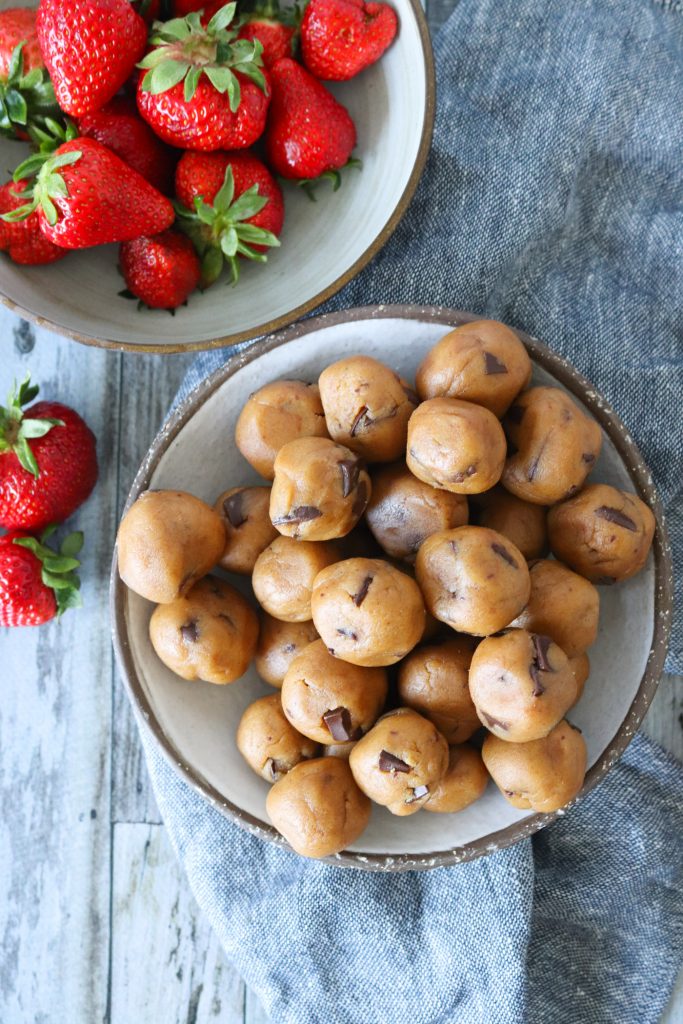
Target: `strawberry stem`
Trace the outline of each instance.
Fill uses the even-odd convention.
[[[58,552],[45,545],[44,540],[54,531],[54,527],[48,527],[43,533],[40,540],[33,537],[14,538],[13,543],[31,551],[41,563],[41,578],[43,583],[54,591],[57,604],[57,616],[63,614],[67,609],[82,606],[80,591],[81,583],[76,571],[80,566],[80,561],[75,557],[82,549],[84,537],[80,531],[69,534],[62,543]]]
[[[48,73],[44,68],[34,68],[24,75],[24,59],[23,50],[26,40],[17,45],[12,54],[6,79],[0,81],[0,134],[8,138],[16,139],[18,132],[26,132],[31,138],[33,130],[40,128],[48,118],[59,116],[60,112]]]
[[[46,435],[53,427],[66,425],[62,420],[51,418],[25,418],[22,407],[35,399],[40,387],[30,384],[30,373],[23,381],[17,388],[16,380],[9,396],[7,407],[0,406],[0,456],[10,451],[15,455],[24,469],[37,478],[40,474],[38,463],[28,441]]]

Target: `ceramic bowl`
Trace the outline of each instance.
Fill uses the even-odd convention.
[[[258,479],[236,449],[232,440],[236,419],[247,394],[275,378],[315,379],[324,367],[340,357],[360,353],[378,357],[411,381],[422,356],[452,326],[477,318],[449,309],[380,306],[342,312],[307,320],[234,357],[199,386],[174,413],[155,440],[134,482],[129,503],[148,487],[185,489],[212,503],[222,490]],[[570,712],[570,719],[584,731],[590,764],[582,796],[603,777],[629,743],[654,695],[664,661],[671,611],[671,565],[658,502],[649,472],[627,432],[603,398],[571,366],[539,342],[520,333],[534,363],[534,382],[563,387],[597,419],[603,431],[603,451],[591,477],[639,494],[657,516],[656,540],[644,571],[624,584],[601,588],[600,636],[590,651],[591,675],[580,703]],[[275,691],[259,680],[253,668],[238,682],[224,687],[178,679],[157,658],[147,637],[152,605],[126,589],[118,577],[115,554],[112,571],[113,640],[134,707],[160,749],[200,795],[237,823],[267,840],[284,842],[269,824],[264,808],[268,786],[248,768],[235,747],[235,733],[242,711],[258,696]],[[401,819],[374,805],[369,827],[355,845],[332,860],[341,865],[380,870],[420,869],[463,861],[513,843],[549,823],[555,816],[512,809],[491,782],[483,798],[463,811],[452,815],[420,813]]]
[[[204,294],[197,293],[172,317],[163,311],[137,310],[137,304],[118,295],[124,285],[117,269],[117,246],[109,246],[72,253],[62,261],[46,267],[21,267],[0,255],[0,299],[23,316],[77,340],[111,348],[167,352],[223,346],[274,331],[313,309],[351,280],[389,238],[409,204],[427,158],[433,125],[435,92],[431,42],[420,0],[391,0],[401,20],[398,36],[380,61],[352,81],[330,86],[339,100],[347,106],[358,128],[357,155],[363,160],[362,170],[345,170],[341,188],[335,193],[323,182],[317,202],[311,202],[297,186],[285,184],[286,217],[281,248],[270,253],[266,266],[243,261],[239,286],[233,289],[225,276]],[[28,152],[23,143],[0,141],[0,166],[9,175]],[[0,0],[0,9],[15,6],[18,0]]]

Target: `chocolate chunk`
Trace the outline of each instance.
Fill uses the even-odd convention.
[[[429,791],[428,787],[425,785],[416,786],[412,791],[412,796],[406,797],[405,802],[407,804],[411,804],[423,798],[428,795]]]
[[[359,460],[348,460],[341,460],[338,464],[341,472],[342,480],[342,495],[345,499],[357,485],[360,472],[360,465]]]
[[[482,712],[482,715],[486,721],[490,728],[499,728],[505,731],[509,731],[509,724],[501,721],[491,716],[484,712]]]
[[[352,506],[352,515],[359,518],[365,510],[368,498],[366,481],[360,481],[357,487],[357,493]]]
[[[398,772],[403,773],[408,773],[413,769],[406,762],[394,755],[383,749],[380,753],[378,763],[379,770],[386,773],[394,773]]]
[[[532,696],[537,697],[541,695],[545,692],[545,688],[540,680],[539,669],[535,662],[531,662],[529,669],[529,674],[534,684],[534,688],[532,691]]]
[[[565,493],[563,500],[565,500],[573,496],[577,493],[579,489],[578,485],[575,484],[570,486],[570,487]]]
[[[195,643],[198,639],[199,633],[196,619],[193,619],[180,627],[180,632],[183,639],[186,643]]]
[[[411,404],[419,405],[420,403],[419,395],[411,388],[404,384],[402,386],[403,390]]]
[[[333,656],[335,656],[335,649],[331,647],[328,647],[327,649],[329,654]]]
[[[371,419],[367,415],[368,407],[363,404],[358,411],[353,421],[350,432],[351,437],[355,436],[361,424],[361,422],[364,418],[368,423],[372,423]]]
[[[512,555],[509,552],[503,545],[496,543],[491,543],[491,549],[510,565],[518,570],[518,566]]]
[[[465,472],[466,477],[469,477],[475,474],[477,470],[475,464],[468,466]]]
[[[535,651],[534,655],[535,661],[541,671],[555,671],[552,666],[547,657],[549,648],[552,642],[551,638],[543,635],[532,634],[532,640]]]
[[[286,766],[274,759],[268,758],[264,766],[268,771],[272,780],[277,782],[286,772]]]
[[[494,354],[488,351],[484,351],[485,373],[487,375],[507,374],[508,370],[505,364],[498,359]]]
[[[629,517],[616,508],[606,506],[602,506],[594,510],[594,514],[598,517],[608,521],[633,532],[637,532],[637,524]]]
[[[526,410],[524,407],[517,405],[512,405],[506,414],[509,420],[517,425],[521,423]]]
[[[352,739],[352,725],[350,711],[344,707],[340,707],[327,711],[322,717],[323,720],[334,740],[338,742],[346,742]]]
[[[353,640],[355,643],[358,639],[357,634],[351,630],[346,628],[337,628],[336,630],[337,634]]]
[[[234,528],[238,528],[246,522],[248,518],[244,513],[243,507],[244,501],[244,491],[239,491],[225,499],[223,503],[223,509],[226,517],[230,523]]]
[[[596,456],[592,453],[582,453],[582,459],[585,463],[590,465],[595,462]]]
[[[292,653],[297,649],[297,645],[293,643],[287,643],[283,648],[283,653]]]
[[[290,511],[288,514],[272,521],[274,526],[286,524],[297,524],[313,520],[322,516],[322,511],[314,506],[298,506]]]
[[[599,577],[594,581],[596,585],[612,585],[616,583],[616,578],[609,576],[603,576]]]
[[[504,792],[505,796],[510,798],[515,796],[515,792],[513,791],[507,790],[502,791]]]
[[[370,576],[366,576],[357,593],[353,596],[352,600],[357,607],[361,606],[367,595],[370,586],[374,577]]]

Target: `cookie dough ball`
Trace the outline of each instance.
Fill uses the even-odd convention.
[[[634,495],[604,484],[586,486],[578,495],[550,510],[548,524],[551,548],[556,557],[586,578],[597,584],[610,584],[631,578],[644,567],[652,542],[655,529],[654,515],[645,503]]]
[[[311,643],[319,637],[312,621],[296,622],[286,622],[275,618],[264,612],[261,617],[259,638],[255,656],[255,667],[260,677],[271,685],[280,689],[286,673],[293,660]]]
[[[411,709],[399,708],[383,716],[368,734],[356,743],[349,760],[353,775],[361,790],[375,802],[388,808],[391,813],[401,816],[410,815],[421,809],[443,776],[448,766],[448,744],[432,723]]]
[[[296,729],[317,742],[324,744],[356,740],[370,729],[382,711],[387,697],[388,685],[386,672],[381,668],[362,667],[337,660],[327,650],[322,639],[310,644],[291,664],[283,682],[281,695],[284,713]]]
[[[412,474],[403,463],[379,468],[372,476],[372,495],[366,511],[366,521],[376,541],[389,556],[413,563],[418,549],[426,538],[436,532],[466,524],[468,520],[468,506],[466,496],[448,491],[435,489]]]
[[[246,671],[255,653],[259,627],[257,615],[242,595],[228,583],[216,577],[206,577],[198,582],[187,594],[166,605],[158,605],[150,620],[150,636],[153,648],[162,662],[180,677],[190,680],[197,679],[216,684],[227,684],[239,679]]]
[[[460,632],[478,636],[485,636],[503,629],[521,612],[528,600],[530,592],[529,572],[525,560],[514,544],[497,532],[482,527],[465,526],[435,534],[422,544],[416,560],[416,575],[428,609],[435,617]]]
[[[480,320],[457,327],[442,338],[427,355],[419,366],[416,377],[417,391],[423,400],[442,396],[461,399],[483,406],[499,417],[503,415],[516,396],[530,381],[532,369],[530,360],[524,346],[514,331],[497,321]]]
[[[271,523],[269,514],[270,488],[255,486],[233,488],[221,494],[213,507],[223,520],[226,537],[225,549],[219,563],[224,570],[244,575],[251,575],[256,559],[267,546],[278,536],[278,532]]]
[[[564,652],[548,637],[530,633],[525,630],[510,630],[501,636],[489,637],[482,641],[473,655],[469,676],[470,693],[482,723],[493,733],[506,741],[524,743],[546,736],[576,701],[577,687],[573,670]]]
[[[400,703],[417,711],[430,720],[450,744],[459,744],[470,738],[480,727],[480,722],[469,691],[468,674],[475,646],[471,638],[454,638],[441,644],[420,647],[411,652],[400,664],[397,689]]]
[[[370,801],[360,790],[354,780],[348,762],[340,758],[330,757],[300,762],[268,791],[266,810],[273,825],[287,841],[296,853],[309,858],[320,858],[336,854],[357,840],[368,825],[371,809]]]
[[[209,572],[219,560],[225,547],[225,530],[220,517],[211,507],[189,493],[162,490],[145,492],[138,498],[125,515],[119,527],[117,541],[119,574],[124,583],[137,594],[155,603],[166,604],[188,592],[195,582]]]
[[[536,387],[521,395],[509,410],[505,421],[510,447],[510,454],[505,464],[501,482],[506,489],[518,497],[534,504],[551,505],[572,495],[580,489],[593,468],[601,449],[602,436],[599,424],[583,412],[565,391],[551,387]]]
[[[266,781],[270,783],[276,782],[300,762],[317,756],[319,749],[317,744],[296,731],[284,715],[279,694],[272,694],[256,700],[245,710],[239,723],[236,739],[238,749],[251,768]]]
[[[496,531],[509,539],[520,551],[527,561],[541,557],[548,552],[547,522],[546,524],[547,511],[545,507],[527,502],[506,491],[501,487],[497,487],[478,498],[479,508],[477,519],[478,524]]]
[[[489,777],[480,755],[474,748],[466,746],[450,746],[448,768],[425,804],[425,810],[440,813],[454,813],[464,809],[482,796],[487,786]]]
[[[343,537],[351,531],[364,513],[371,491],[370,477],[357,456],[347,448],[324,438],[304,438],[284,444],[275,461],[275,477],[271,493],[270,510],[271,521],[280,533],[290,537],[321,541]]]
[[[321,571],[315,579],[311,602],[313,622],[333,657],[361,666],[387,666],[400,660],[421,640],[425,627],[425,606],[419,587],[413,579],[389,563],[379,559],[353,558],[340,562]]]
[[[522,744],[506,742],[493,735],[488,735],[483,743],[482,754],[484,763],[494,781],[510,804],[519,809],[531,809],[537,812],[546,813],[558,810],[576,797],[582,787],[586,770],[587,756],[586,745],[580,731],[564,719],[544,738]]]
[[[288,442],[298,438],[311,437],[328,437],[328,431],[317,385],[297,380],[279,380],[266,385],[250,396],[239,416],[235,431],[236,446],[247,461],[265,479],[272,480],[274,476],[274,461],[281,447]]]
[[[403,456],[405,452],[408,420],[419,401],[417,394],[391,370],[381,362],[366,356],[354,356],[339,361],[327,367],[319,377],[320,394],[330,436],[336,441],[355,451],[369,462],[389,462]]]
[[[570,659],[584,651],[594,643],[597,636],[599,616],[599,593],[594,585],[556,560],[539,560],[530,566],[531,591],[528,603],[511,625],[551,637]]]
[[[481,406],[451,398],[434,398],[419,405],[409,420],[406,462],[409,469],[416,477],[431,486],[460,494],[483,493],[499,481],[505,463],[506,445],[503,429],[493,413]]]
[[[587,654],[583,653],[568,659],[574,675],[577,688],[577,694],[574,704],[578,703],[583,693],[585,685],[590,673],[590,662]]]
[[[308,622],[312,619],[311,594],[315,578],[322,569],[338,561],[338,550],[334,544],[298,541],[284,537],[277,537],[258,557],[255,564],[252,579],[254,593],[261,607],[272,616],[287,622]]]
[[[330,744],[324,747],[322,752],[322,756],[327,757],[338,757],[348,761],[352,750],[355,745],[355,741],[351,741],[346,743]]]

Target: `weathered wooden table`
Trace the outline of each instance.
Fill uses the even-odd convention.
[[[0,1020],[5,1024],[143,1024],[264,1022],[264,1012],[228,962],[195,904],[166,837],[150,788],[136,727],[115,666],[110,640],[107,594],[110,561],[119,514],[137,467],[157,430],[191,358],[186,356],[134,357],[85,347],[37,329],[3,309],[0,313],[0,393],[29,370],[45,394],[78,408],[97,435],[101,476],[94,494],[72,522],[86,533],[82,575],[85,608],[39,630],[0,630]],[[683,759],[683,695],[673,678],[665,678],[645,723],[645,731]],[[436,28],[454,5],[454,0],[431,0],[430,24]],[[683,1020],[683,990],[679,997],[664,1018],[670,1023]]]

